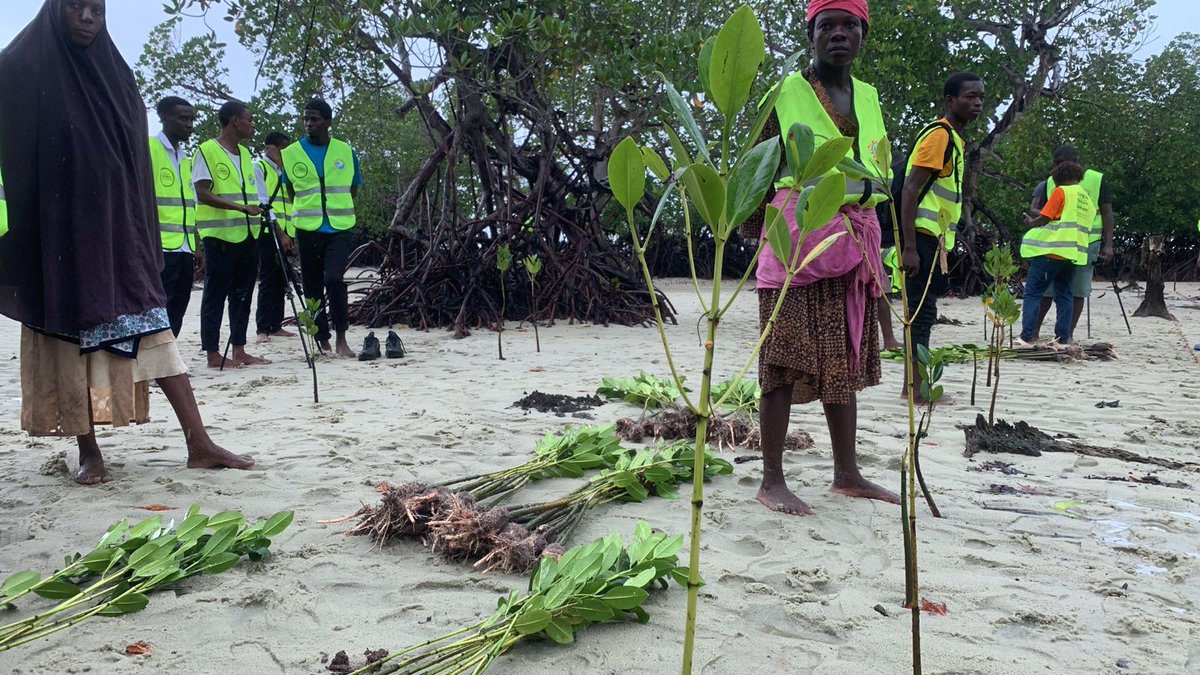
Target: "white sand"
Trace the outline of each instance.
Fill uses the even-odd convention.
[[[399,331],[412,354],[402,361],[321,362],[322,404],[315,405],[296,341],[278,339],[263,351],[275,364],[219,374],[203,368],[197,344],[199,293],[195,294],[182,342],[206,420],[218,442],[257,457],[252,472],[183,470],[182,438],[161,392],[153,393],[153,423],[98,434],[116,481],[103,487],[76,487],[65,472],[38,472],[54,456],[75,467],[73,440],[28,438],[19,431],[18,326],[0,324],[0,477],[0,577],[21,569],[51,570],[70,552],[87,549],[111,521],[148,516],[137,506],[202,504],[208,512],[236,508],[255,518],[294,508],[296,523],[276,541],[274,559],[186,582],[181,593],[158,593],[144,612],[118,619],[97,619],[33,645],[0,654],[0,673],[322,673],[321,653],[398,648],[454,629],[493,611],[497,594],[526,585],[524,578],[482,574],[438,561],[413,542],[373,551],[369,542],[315,521],[347,515],[376,497],[368,482],[441,479],[519,463],[544,433],[578,421],[508,407],[526,391],[589,394],[603,377],[666,371],[656,330],[559,324],[541,331],[543,352],[535,355],[532,332],[505,332],[506,361],[496,360],[496,334],[481,331],[462,341],[442,332]],[[923,452],[925,472],[947,517],[939,522],[920,512],[921,595],[948,604],[948,617],[923,616],[925,669],[930,673],[1200,673],[1200,505],[1194,491],[1090,480],[1085,475],[1143,475],[1152,467],[1072,455],[963,457],[963,425],[984,408],[968,406],[971,367],[950,366],[945,385],[960,405],[941,409]],[[792,418],[818,441],[815,449],[786,457],[789,480],[820,513],[808,518],[773,515],[753,500],[762,465],[751,461],[711,486],[706,501],[703,590],[697,661],[704,673],[900,673],[909,670],[909,619],[900,609],[904,573],[897,508],[830,495],[830,449],[818,405],[796,408]],[[1054,432],[1076,430],[1092,444],[1198,462],[1200,372],[1189,345],[1200,340],[1195,283],[1168,294],[1179,323],[1137,318],[1128,336],[1111,292],[1092,301],[1093,337],[1112,341],[1124,360],[1113,363],[1005,363],[997,414]],[[677,671],[686,593],[675,587],[649,601],[650,625],[595,625],[572,645],[526,644],[496,664],[495,673],[666,673]],[[860,398],[860,459],[867,476],[896,487],[905,423],[897,393],[901,367],[885,361],[883,383]],[[687,499],[612,507],[592,514],[576,537],[581,542],[615,529],[628,535],[639,517],[670,533],[686,531]],[[734,372],[756,333],[756,298],[747,293],[726,320],[719,345],[718,376]],[[669,332],[693,381],[698,381],[697,303],[687,284],[664,283],[682,318]],[[983,341],[979,300],[943,300],[944,313],[965,325],[936,327],[934,343]],[[1080,499],[1079,518],[985,510],[984,505],[1047,511],[1066,498]],[[1010,462],[1029,476],[971,471],[990,459]],[[629,405],[609,404],[594,411],[599,423],[636,413]],[[1046,495],[988,495],[992,483],[1035,488]],[[529,490],[532,497],[568,491],[576,482],[558,479]],[[1200,486],[1200,473],[1163,470],[1158,477]],[[141,639],[154,646],[150,657],[125,657],[124,646]],[[1094,408],[1099,400],[1121,400],[1120,408]],[[366,330],[353,329],[351,343],[360,346]],[[893,614],[888,619],[871,609],[879,603]]]

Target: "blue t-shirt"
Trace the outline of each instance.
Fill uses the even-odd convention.
[[[328,145],[322,146],[313,145],[307,137],[303,137],[298,141],[316,168],[318,178],[324,178],[324,163],[328,149]],[[352,186],[359,186],[363,183],[359,160],[356,152],[352,150],[354,166],[354,176],[352,180]],[[333,233],[337,232],[326,217],[318,231],[324,233]],[[282,177],[282,181],[286,186],[289,182],[285,167]]]

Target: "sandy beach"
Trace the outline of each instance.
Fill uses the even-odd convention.
[[[312,404],[311,383],[295,338],[247,347],[274,364],[218,373],[205,368],[198,348],[199,291],[195,292],[180,344],[214,440],[258,460],[250,472],[184,470],[183,439],[162,393],[152,389],[152,423],[97,433],[116,481],[100,487],[76,487],[74,439],[32,439],[20,431],[19,325],[5,319],[0,327],[0,578],[24,568],[49,572],[69,553],[89,550],[110,522],[147,517],[144,505],[170,505],[169,519],[196,502],[209,512],[235,508],[253,519],[293,508],[296,522],[275,540],[273,558],[186,581],[178,592],[158,592],[140,614],[90,621],[42,641],[0,654],[0,673],[322,673],[322,656],[404,647],[470,624],[495,610],[497,595],[527,586],[524,577],[481,573],[441,561],[412,541],[377,550],[366,538],[345,538],[346,525],[321,525],[376,500],[375,482],[437,481],[521,463],[548,430],[638,415],[635,406],[612,402],[590,411],[595,421],[515,409],[510,404],[532,390],[580,396],[594,392],[602,377],[667,372],[656,330],[559,323],[541,329],[542,352],[535,354],[533,330],[510,323],[504,338],[505,361],[496,360],[496,333],[479,331],[460,341],[447,332],[398,329],[410,353],[404,360],[320,361],[321,404]],[[1200,473],[1070,454],[965,456],[962,426],[987,409],[982,385],[976,407],[969,405],[970,364],[948,366],[944,386],[958,404],[940,408],[922,451],[926,476],[946,517],[937,521],[921,510],[919,525],[922,597],[948,605],[946,616],[922,616],[926,673],[1200,673]],[[773,514],[754,500],[762,463],[750,460],[710,485],[706,500],[697,671],[707,673],[902,673],[910,670],[909,619],[902,609],[904,573],[898,508],[829,494],[832,460],[820,405],[795,407],[791,421],[816,439],[816,447],[784,457],[790,483],[819,512],[812,518]],[[1200,341],[1200,286],[1167,284],[1168,303],[1178,320],[1133,319],[1128,335],[1114,295],[1098,284],[1091,303],[1092,338],[1113,343],[1121,361],[1071,363],[1005,362],[996,415],[1053,433],[1075,432],[1087,443],[1182,461],[1200,462],[1200,368],[1191,345]],[[649,599],[650,623],[594,625],[567,647],[546,643],[521,645],[489,671],[500,674],[678,672],[686,593],[676,586]],[[902,366],[884,361],[884,383],[859,395],[859,452],[864,474],[895,490],[906,422],[898,392]],[[671,534],[687,532],[688,500],[652,500],[594,511],[575,535],[578,544],[615,530],[629,536],[639,518]],[[724,379],[740,368],[757,333],[757,298],[747,292],[723,323],[715,375]],[[688,282],[663,283],[681,318],[668,332],[689,381],[699,382],[698,304]],[[942,314],[963,324],[936,326],[934,344],[984,341],[979,299],[942,299]],[[528,500],[570,491],[579,481],[554,478],[527,488]],[[1151,474],[1188,489],[1103,480]],[[125,656],[125,646],[142,639],[154,648],[149,656]],[[993,461],[1010,462],[1014,476],[984,467]],[[40,603],[24,602],[21,612],[0,612],[7,623]],[[350,342],[357,349],[368,330],[354,326]],[[1130,313],[1140,300],[1131,291],[1122,297]],[[1069,514],[1054,509],[1068,499],[1079,500]]]

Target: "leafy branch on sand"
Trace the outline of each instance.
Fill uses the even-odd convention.
[[[615,399],[642,406],[643,414],[647,410],[664,408],[673,404],[690,390],[683,386],[683,378],[680,378],[678,383],[642,372],[635,377],[611,378],[603,378],[600,387],[595,391],[598,395],[608,399]]]
[[[557,556],[589,510],[614,502],[641,502],[652,496],[676,498],[676,485],[692,479],[694,449],[687,443],[624,452],[610,469],[605,469],[585,485],[560,498],[537,504],[488,508],[470,491],[453,492],[446,488],[413,483],[384,487],[379,506],[366,506],[355,515],[359,520],[349,534],[368,535],[381,546],[398,536],[420,536],[424,545],[450,560],[471,562],[482,571],[528,572],[543,555]],[[704,479],[732,473],[732,465],[706,452],[703,461]]]
[[[35,571],[17,572],[9,577],[0,588],[0,601],[9,606],[31,594],[62,602],[50,608],[0,627],[0,652],[40,639],[78,624],[94,616],[118,616],[139,611],[150,603],[147,594],[197,574],[216,574],[232,568],[244,557],[259,561],[269,556],[270,539],[285,530],[292,522],[293,512],[279,512],[267,520],[248,525],[242,513],[228,511],[209,516],[201,514],[198,506],[192,506],[181,523],[162,526],[161,516],[153,516],[131,527],[123,520],[109,527],[95,548],[86,555],[77,554],[66,559],[64,568],[44,578]]]
[[[368,673],[437,673],[447,675],[483,672],[497,659],[523,640],[546,638],[560,644],[572,644],[577,633],[595,623],[634,620],[645,624],[650,618],[642,606],[653,587],[668,588],[668,576],[683,584],[687,583],[687,567],[678,567],[677,556],[684,538],[653,532],[647,523],[639,522],[629,545],[616,533],[562,553],[561,558],[541,558],[530,582],[529,592],[521,596],[515,591],[498,599],[498,610],[484,621],[399,651],[353,672],[357,675]]]

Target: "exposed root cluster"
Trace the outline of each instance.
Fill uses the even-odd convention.
[[[647,438],[654,440],[678,440],[695,438],[698,419],[695,413],[684,406],[673,405],[652,416],[640,419],[624,418],[616,422],[616,432],[622,439],[632,442],[641,442]],[[714,416],[710,422],[707,442],[721,450],[740,448],[761,451],[761,436],[759,427],[743,415],[736,413],[727,417]],[[788,433],[784,444],[785,450],[801,450],[813,447],[814,441],[805,431],[797,429]]]

